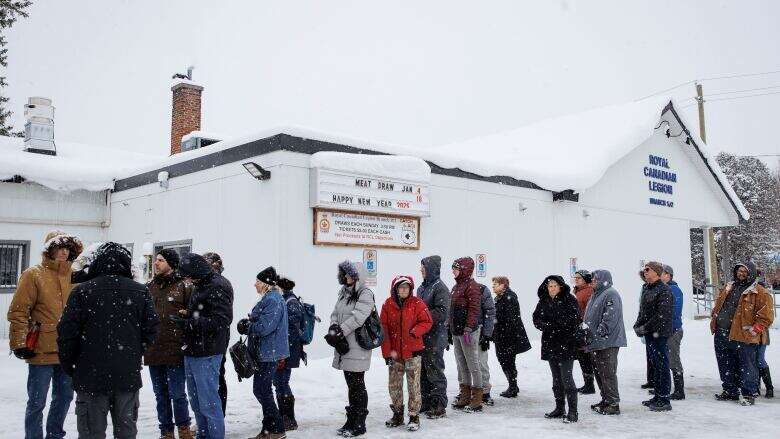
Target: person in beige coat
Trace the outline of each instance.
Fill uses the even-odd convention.
[[[57,341],[57,326],[71,291],[71,263],[83,249],[81,241],[74,236],[57,231],[46,234],[41,263],[24,271],[20,277],[7,316],[10,326],[9,336],[10,348],[16,357],[28,362],[28,376],[27,383],[28,399],[25,415],[25,438],[43,438],[43,413],[50,385],[52,388],[52,397],[46,424],[46,438],[61,438],[65,436],[63,425],[73,397],[71,378],[64,373],[59,363]]]

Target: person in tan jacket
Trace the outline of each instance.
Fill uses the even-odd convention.
[[[57,341],[57,326],[71,291],[71,263],[84,248],[79,238],[57,231],[46,234],[41,263],[24,271],[20,277],[7,316],[10,326],[9,336],[10,348],[15,356],[28,362],[28,377],[27,382],[28,400],[25,415],[25,438],[43,438],[43,411],[50,385],[52,389],[52,397],[46,424],[46,438],[61,438],[65,436],[63,425],[73,397],[71,378],[65,374],[59,363]],[[37,342],[33,342],[34,335],[28,343],[28,334],[37,332]]]
[[[743,405],[751,405],[755,403],[754,395],[758,392],[759,378],[756,361],[757,357],[756,353],[763,333],[774,321],[774,308],[771,297],[763,286],[758,283],[756,266],[749,262],[735,266],[733,271],[734,279],[723,288],[716,299],[712,312],[710,326],[714,337],[715,351],[724,392],[715,396],[719,400],[740,400]],[[735,382],[738,376],[740,383]]]

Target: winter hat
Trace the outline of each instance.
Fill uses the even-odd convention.
[[[663,265],[663,272],[667,273],[668,274],[672,277],[674,276],[674,272],[672,267],[668,265],[664,264]]]
[[[584,270],[579,270],[574,273],[577,274],[581,276],[586,283],[591,283],[593,277],[591,273],[587,270],[582,269]]]
[[[213,269],[206,259],[200,255],[193,253],[187,253],[181,257],[178,271],[182,277],[188,277],[195,280],[205,279],[214,273]]]
[[[277,285],[279,278],[276,271],[274,267],[270,266],[259,272],[257,276],[257,279],[266,284],[273,286]]]
[[[175,250],[168,248],[161,250],[158,254],[163,257],[168,264],[173,270],[177,270],[179,266],[180,262],[180,258],[178,253]]]
[[[220,274],[224,271],[223,261],[218,253],[212,252],[203,253],[203,257],[212,265],[212,267],[216,266],[215,271]]]
[[[664,269],[662,264],[658,262],[654,261],[650,261],[645,264],[645,267],[649,268],[653,271],[657,273],[658,277],[659,276],[663,273]]]
[[[277,285],[284,291],[291,291],[293,290],[295,286],[295,282],[285,277],[282,277],[278,280]]]
[[[356,265],[352,262],[348,260],[345,260],[338,265],[339,271],[357,281],[360,277]]]

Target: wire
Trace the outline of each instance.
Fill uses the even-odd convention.
[[[724,101],[740,99],[747,98],[763,96],[771,95],[780,94],[780,91],[775,91],[777,92],[773,92],[756,94],[741,96],[729,97],[710,99],[705,98],[705,102],[711,102]]]
[[[709,96],[713,96],[737,93],[748,92],[766,90],[771,89],[780,88],[780,85],[775,85],[771,86],[759,88],[749,89],[747,89],[730,91],[711,93],[706,94]]]
[[[728,79],[748,77],[760,76],[780,73],[780,69],[775,71],[771,71],[755,73],[741,74],[730,75],[714,77],[703,78],[699,79],[702,81],[709,80],[717,80]]]
[[[682,83],[670,88],[662,90],[635,100],[635,102],[636,102],[665,93],[681,87],[683,86],[692,84],[696,82],[695,80],[693,81],[689,81]]]

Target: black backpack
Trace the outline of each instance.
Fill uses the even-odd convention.
[[[229,351],[239,382],[243,379],[251,378],[257,370],[257,364],[250,353],[245,340],[240,337],[238,341],[229,349]]]

